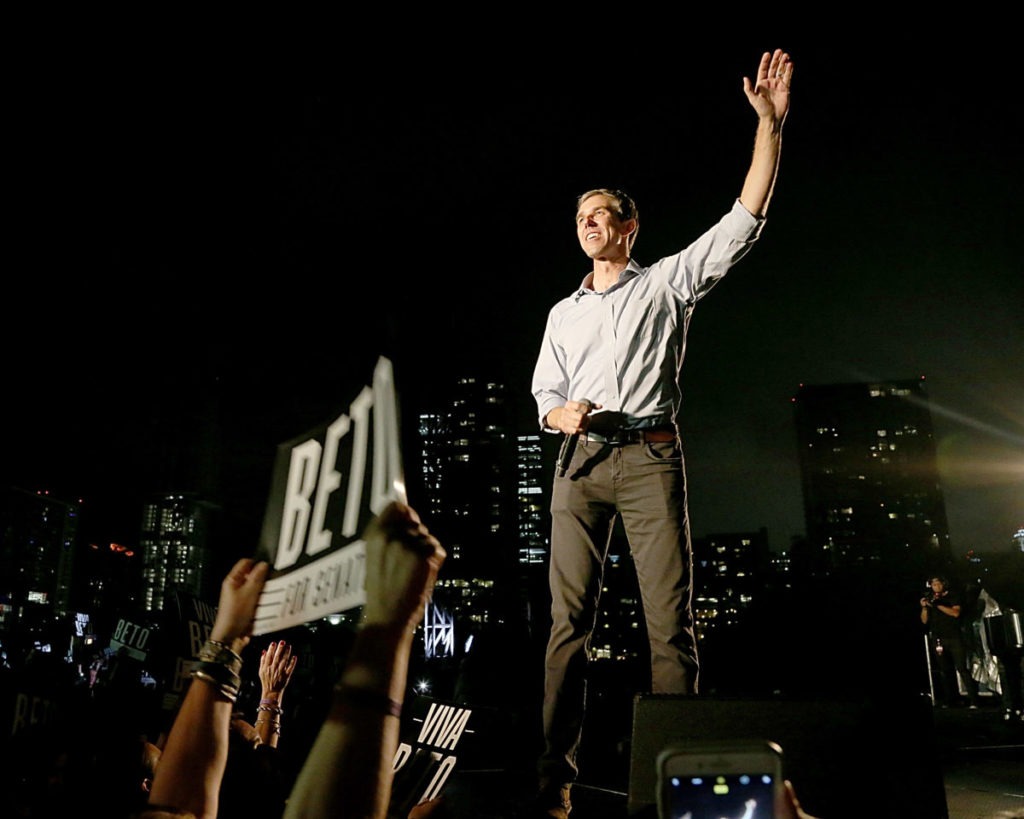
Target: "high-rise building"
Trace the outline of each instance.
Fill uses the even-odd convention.
[[[517,436],[518,559],[521,564],[541,564],[546,562],[549,549],[549,527],[547,511],[550,503],[550,479],[543,465],[543,448],[541,435],[537,433]]]
[[[514,580],[517,550],[516,438],[513,432],[512,411],[504,384],[469,376],[457,379],[445,408],[419,414],[421,482],[425,496],[425,517],[448,553],[443,575],[435,589],[435,599],[454,618],[454,623],[487,623],[497,616],[502,588]]]
[[[756,532],[745,532],[712,534],[694,540],[694,609],[696,634],[700,640],[718,630],[740,625],[747,610],[765,586],[770,573],[771,559],[769,552],[767,530],[763,528]]]
[[[622,525],[620,521],[614,527],[602,578],[602,587],[599,606],[591,639],[591,658],[597,660],[621,661],[637,659],[646,649],[647,632],[645,618],[635,568]]]
[[[44,628],[47,622],[70,612],[74,560],[78,531],[80,503],[57,499],[45,491],[33,492],[9,486],[0,495],[0,630],[9,631],[17,628],[27,635]]]
[[[144,506],[140,545],[143,557],[143,580],[142,609],[147,612],[163,611],[165,595],[175,587],[202,599],[215,599],[215,588],[222,578],[212,576],[217,570],[209,554],[207,540],[210,506],[193,493],[168,493],[155,496]]]
[[[947,558],[951,551],[944,500],[938,476],[932,422],[924,379],[801,386],[793,398],[809,551],[827,554],[829,567],[864,565],[907,557]]]
[[[445,414],[437,412],[429,412],[419,414],[419,428],[421,482],[424,495],[421,505],[423,518],[433,524],[442,514],[444,502],[442,487],[444,464],[448,456],[448,428]]]

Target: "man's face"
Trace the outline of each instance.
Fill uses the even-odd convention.
[[[582,202],[576,217],[577,237],[584,252],[590,259],[617,260],[628,258],[629,254],[628,236],[635,230],[635,220],[620,221],[614,210],[615,205],[614,200],[604,194],[595,194]]]
[[[930,582],[931,588],[934,594],[939,595],[944,591],[944,585],[942,581],[937,578],[933,578]]]

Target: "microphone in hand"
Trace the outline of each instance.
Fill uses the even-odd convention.
[[[556,466],[556,477],[564,477],[570,465],[580,434],[579,432],[571,434],[566,434],[561,445]],[[594,406],[592,402],[586,399],[581,399],[577,403],[581,405],[584,415],[590,412]]]

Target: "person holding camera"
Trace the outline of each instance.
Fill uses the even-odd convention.
[[[932,667],[938,671],[937,682],[945,707],[954,706],[961,702],[957,677],[958,671],[968,695],[969,708],[974,709],[978,708],[978,687],[970,671],[967,648],[961,625],[962,602],[957,594],[950,590],[947,577],[936,575],[929,580],[930,592],[920,599],[922,623],[928,630]]]

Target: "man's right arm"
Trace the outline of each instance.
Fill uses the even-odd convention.
[[[539,423],[541,430],[551,432],[559,430],[558,421],[559,410],[566,405],[568,387],[563,352],[555,341],[554,334],[555,311],[553,309],[549,314],[541,347],[535,367],[532,382],[532,393],[537,403]]]
[[[556,340],[555,326],[557,313],[554,309],[550,312],[533,378],[532,391],[537,402],[540,427],[545,432],[560,432],[570,435],[584,432],[588,423],[588,413],[602,406],[592,402],[572,400],[568,397],[569,388],[564,352]]]

